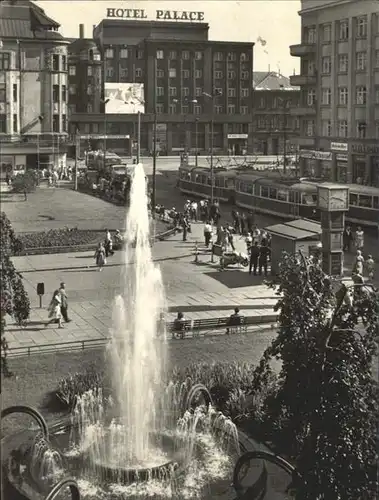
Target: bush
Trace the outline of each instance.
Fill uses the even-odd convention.
[[[38,183],[38,177],[36,171],[31,170],[27,170],[24,174],[19,174],[14,177],[12,181],[12,188],[14,192],[19,193],[29,193],[35,191],[36,187]]]
[[[41,232],[25,233],[18,236],[25,250],[39,248],[64,247],[71,247],[79,245],[96,244],[105,238],[105,231],[97,231],[79,230],[76,228],[65,228],[61,229],[53,229]]]
[[[63,379],[59,382],[57,390],[55,394],[59,402],[65,407],[69,409],[72,409],[76,401],[77,396],[80,396],[87,391],[96,387],[102,387],[105,381],[104,372],[100,371],[93,365],[91,365],[82,373],[75,373]]]

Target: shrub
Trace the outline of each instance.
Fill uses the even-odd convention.
[[[38,183],[38,177],[36,171],[31,170],[27,170],[24,174],[19,174],[14,177],[12,181],[12,188],[14,192],[19,193],[25,193],[23,194],[29,193],[35,191],[36,187]]]
[[[24,249],[46,248],[57,247],[61,247],[65,246],[70,247],[80,245],[95,244],[105,238],[105,231],[98,231],[80,230],[76,228],[63,228],[61,229],[53,229],[41,232],[25,233],[20,235],[20,239]]]
[[[69,409],[72,409],[76,401],[77,396],[80,396],[87,391],[96,387],[103,387],[105,379],[103,370],[99,372],[95,365],[91,365],[82,373],[75,373],[61,380],[58,385],[56,393],[56,397],[61,404]]]

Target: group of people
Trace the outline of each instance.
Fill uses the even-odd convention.
[[[369,279],[374,279],[375,269],[375,263],[371,254],[367,255],[367,259],[365,259],[363,253],[365,236],[364,232],[359,225],[354,233],[350,226],[346,226],[343,233],[343,252],[352,253],[353,246],[356,250],[356,254],[353,262],[352,275],[355,276],[359,276],[363,277],[366,271]]]
[[[117,229],[113,238],[109,230],[106,228],[105,240],[99,243],[94,255],[94,258],[99,271],[102,271],[103,267],[106,265],[108,257],[114,255],[114,248],[122,248],[124,241],[124,236]]]
[[[60,283],[60,288],[54,291],[53,296],[50,303],[48,307],[48,320],[45,326],[47,326],[53,323],[58,323],[58,328],[63,328],[62,319],[67,323],[71,321],[68,316],[68,302],[66,290],[64,281]]]

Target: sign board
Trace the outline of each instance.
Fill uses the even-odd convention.
[[[346,154],[337,154],[336,156],[336,160],[342,162],[348,162],[348,155]]]
[[[145,109],[144,104],[144,84],[140,83],[130,83],[110,82],[106,82],[104,90],[105,92],[105,114],[133,114],[144,113]]]
[[[368,144],[364,144],[360,143],[362,144],[352,144],[351,149],[353,153],[362,154],[379,154],[379,145]]]
[[[80,139],[86,140],[95,139],[130,139],[130,136],[128,135],[111,135],[93,134],[90,134],[86,135],[80,135]]]
[[[348,144],[346,143],[340,143],[332,142],[331,145],[331,151],[335,151],[346,152],[348,151]]]
[[[228,134],[227,137],[229,139],[248,139],[248,134]]]
[[[322,160],[327,161],[331,161],[332,159],[332,153],[330,152],[319,151],[305,150],[300,150],[299,153],[299,157],[309,159]]]
[[[204,21],[204,12],[194,11],[187,11],[165,10],[155,10],[155,20],[181,21],[194,22],[199,22]],[[139,20],[151,18],[151,16],[148,16],[145,9],[134,9],[112,8],[107,8],[106,18],[131,19],[135,19]]]

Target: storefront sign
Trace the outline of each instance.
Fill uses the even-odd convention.
[[[352,144],[351,149],[353,153],[364,154],[379,154],[379,146],[377,145],[363,144]]]
[[[248,139],[248,134],[228,134],[227,137],[229,139]]]
[[[342,154],[337,154],[336,156],[336,160],[339,161],[344,162],[348,162],[348,155]]]
[[[348,150],[348,144],[346,143],[340,143],[332,142],[331,145],[331,151],[340,151],[347,152]]]
[[[332,153],[330,152],[319,151],[305,150],[300,150],[299,153],[299,157],[309,159],[320,160],[327,161],[331,161],[332,159]]]
[[[156,10],[155,18],[158,20],[183,21],[188,21],[193,22],[204,21],[204,12],[191,11],[161,10]],[[149,19],[144,9],[131,9],[111,8],[107,8],[107,18],[135,19]]]

